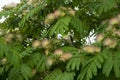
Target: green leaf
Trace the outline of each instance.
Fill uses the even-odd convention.
[[[89,59],[88,60],[86,64],[82,66],[82,68],[79,75],[78,74],[77,80],[84,80],[84,79],[88,80],[92,79],[92,77],[97,75],[98,67],[99,69],[103,68],[101,67],[105,59],[104,60],[103,53],[98,53],[98,54],[93,56]]]
[[[25,80],[29,80],[29,79],[32,75],[32,71],[30,67],[29,68],[26,64],[22,64],[21,67],[21,73]]]
[[[82,59],[80,59],[81,57],[80,58],[78,54],[78,58],[77,55],[75,58],[73,55],[73,58],[69,60],[69,61],[66,66],[66,69],[69,70],[79,70],[81,63]]]
[[[55,69],[55,70],[45,77],[44,80],[56,80],[56,78],[62,74],[62,71],[59,69]]]
[[[103,74],[104,74],[108,77],[112,69],[113,65],[112,53],[110,53],[109,52],[108,57],[105,62],[103,68],[102,72],[103,70]]]
[[[31,10],[28,14],[24,16],[22,20],[20,21],[19,26],[22,27],[23,27],[25,23],[28,19],[32,17],[42,9],[43,9],[46,3],[45,2],[36,7]]]
[[[99,0],[99,1],[101,4],[99,11],[99,13],[106,12],[112,9],[116,6],[117,6],[117,4],[115,0]]]
[[[69,29],[69,24],[71,20],[71,17],[70,16],[66,16],[57,21],[57,23],[49,29],[48,34],[50,36],[52,36],[56,34],[56,35],[61,34],[63,35],[65,32],[66,31],[70,30]]]
[[[3,73],[4,69],[3,67],[0,67],[0,75]]]

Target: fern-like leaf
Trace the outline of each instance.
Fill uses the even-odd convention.
[[[67,32],[69,30],[69,26],[68,26],[71,20],[71,17],[70,16],[66,16],[62,18],[61,18],[55,25],[50,28],[48,34],[49,36],[53,36],[54,34],[58,35],[56,34],[64,34],[66,30]]]
[[[100,53],[94,56],[89,60],[88,61],[83,67],[81,70],[80,74],[78,76],[77,80],[88,80],[92,79],[92,77],[97,75],[98,68],[99,69],[103,68],[102,67],[102,63],[103,63],[105,59],[107,54],[105,52],[105,55],[103,51],[102,53]]]

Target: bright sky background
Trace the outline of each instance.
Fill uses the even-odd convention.
[[[2,10],[1,7],[2,7],[6,4],[8,4],[12,2],[19,3],[21,1],[19,0],[0,0],[0,10]]]

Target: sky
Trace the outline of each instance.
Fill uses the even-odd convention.
[[[2,8],[3,6],[12,2],[19,3],[21,1],[19,0],[0,0],[0,10],[2,10],[1,6]]]

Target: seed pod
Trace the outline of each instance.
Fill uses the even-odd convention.
[[[63,51],[60,49],[56,49],[54,52],[54,54],[59,56],[63,54]]]
[[[39,47],[41,44],[42,43],[38,40],[36,40],[32,43],[32,47]]]
[[[72,56],[72,54],[70,53],[63,53],[60,58],[60,60],[64,61],[69,60]]]

